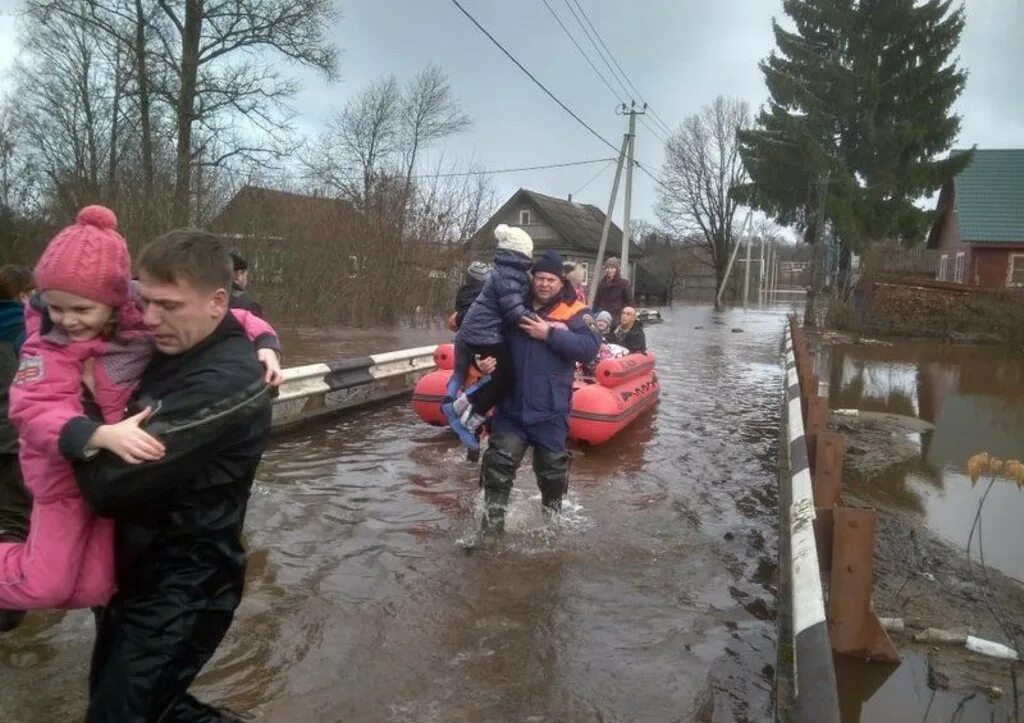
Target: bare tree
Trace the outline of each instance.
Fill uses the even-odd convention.
[[[305,164],[312,178],[321,185],[358,203],[364,203],[369,199],[374,179],[382,173],[394,171],[394,156],[399,151],[401,95],[397,80],[393,75],[373,81],[348,103],[342,111],[336,114],[305,160]]]
[[[471,121],[454,98],[447,78],[442,69],[432,63],[416,75],[409,84],[402,99],[401,120],[401,131],[404,160],[406,189],[410,187],[420,153],[433,143],[468,129]]]
[[[125,80],[121,58],[107,53],[108,48],[84,25],[65,13],[47,17],[30,7],[28,17],[33,21],[27,24],[21,42],[24,51],[15,65],[14,73],[17,101],[11,108],[18,115],[31,165],[45,178],[52,191],[52,210],[64,215],[89,202],[112,202],[117,182],[117,171],[124,140],[119,132],[122,120]]]
[[[730,192],[733,187],[748,180],[738,149],[736,131],[751,124],[749,108],[745,102],[720,96],[700,112],[687,118],[666,144],[666,161],[662,172],[663,185],[659,189],[658,215],[663,224],[681,238],[695,233],[698,244],[707,250],[715,270],[717,285],[721,285],[731,252],[735,244],[735,218],[738,206]]]
[[[286,103],[299,88],[294,80],[284,77],[262,53],[275,54],[297,64],[315,68],[331,79],[336,70],[336,51],[323,36],[335,16],[330,0],[157,0],[165,21],[159,27],[164,59],[170,69],[172,81],[161,93],[175,111],[176,145],[176,174],[172,210],[173,223],[185,226],[190,220],[190,195],[196,162],[214,168],[234,158],[257,160],[281,155],[280,149],[238,136],[225,143],[226,115],[240,116],[248,122],[250,135],[261,133],[279,144],[288,128]],[[194,132],[197,126],[206,131],[197,138]]]
[[[113,61],[115,69],[113,106],[125,109],[113,115],[110,130],[108,182],[112,203],[119,199],[124,185],[120,177],[127,153],[117,154],[122,136],[130,133],[137,148],[129,155],[139,154],[141,184],[138,190],[140,208],[120,209],[129,211],[123,216],[136,219],[134,229],[143,240],[149,238],[154,231],[155,183],[156,175],[155,158],[154,116],[150,50],[153,32],[153,18],[159,10],[156,0],[79,0],[73,3],[62,0],[28,0],[26,7],[31,17],[45,23],[59,17],[74,23],[91,32],[99,45]]]

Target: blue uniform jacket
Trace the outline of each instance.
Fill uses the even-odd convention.
[[[472,346],[495,345],[504,342],[507,328],[517,325],[522,316],[529,313],[526,302],[530,287],[530,279],[527,273],[532,265],[532,259],[523,254],[501,248],[495,253],[494,268],[488,276],[478,296],[464,316],[456,336],[456,343]]]
[[[541,317],[555,323],[547,339],[542,341],[532,339],[518,328],[506,336],[515,369],[515,392],[500,405],[500,413],[523,425],[537,424],[561,417],[567,419],[571,408],[572,383],[576,362],[588,363],[596,357],[601,343],[599,336],[591,327],[593,323],[589,309],[578,302],[561,300],[536,312]],[[575,312],[564,322],[559,319],[575,308]]]

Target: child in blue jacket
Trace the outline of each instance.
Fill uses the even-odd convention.
[[[528,272],[532,265],[533,240],[523,229],[501,224],[494,231],[497,244],[493,271],[488,275],[481,291],[463,318],[456,336],[456,362],[453,380],[463,384],[472,359],[495,357],[498,366],[486,382],[482,382],[442,407],[450,425],[466,446],[473,450],[480,448],[475,433],[485,419],[487,412],[505,398],[513,389],[515,373],[505,341],[506,330],[517,326],[524,316],[536,317],[526,306],[529,297],[530,279]]]

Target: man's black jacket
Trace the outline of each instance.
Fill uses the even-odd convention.
[[[617,328],[613,334],[611,341],[628,349],[631,353],[646,352],[647,348],[645,334],[642,322],[636,320],[628,331],[624,331],[621,326]]]
[[[166,456],[158,462],[130,466],[105,451],[92,460],[76,462],[76,473],[83,495],[98,514],[116,520],[116,553],[118,591],[103,615],[94,653],[88,721],[150,721],[166,714],[174,721],[177,708],[195,703],[184,696],[190,684],[223,639],[242,596],[246,557],[241,536],[250,488],[269,433],[271,416],[269,395],[262,382],[263,370],[239,323],[229,314],[210,337],[188,352],[173,357],[157,353],[147,368],[133,401],[135,410],[152,405],[156,410],[146,428],[166,445]],[[75,433],[72,421],[63,435],[82,441],[83,432]],[[76,440],[62,439],[62,450],[74,449]]]

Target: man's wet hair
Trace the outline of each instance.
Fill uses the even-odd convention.
[[[0,299],[7,300],[17,300],[20,295],[30,292],[35,288],[34,278],[31,270],[24,266],[10,264],[0,267]]]
[[[197,288],[206,291],[230,288],[233,280],[233,264],[231,255],[218,237],[204,230],[186,228],[173,230],[152,241],[142,251],[137,261],[138,268],[158,281],[173,284],[181,280],[187,281]]]

